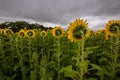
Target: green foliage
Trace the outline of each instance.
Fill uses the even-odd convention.
[[[108,41],[105,38],[105,34],[93,34],[86,39],[83,39],[77,42],[72,42],[68,39],[66,34],[60,38],[57,38],[53,37],[51,33],[48,33],[47,36],[42,36],[38,33],[35,34],[37,35],[33,38],[20,38],[16,35],[13,35],[9,37],[5,36],[4,36],[0,34],[0,80],[119,80],[120,78],[120,38],[119,36],[115,37],[110,37]],[[31,25],[25,22],[17,22],[13,23],[5,23],[0,26],[4,26],[8,24],[12,26],[16,26],[21,25],[21,29],[24,26],[31,26],[28,29],[32,28],[32,26],[37,26],[34,28],[38,29],[40,25],[36,24],[31,24]],[[20,30],[18,29],[14,29],[18,31]]]

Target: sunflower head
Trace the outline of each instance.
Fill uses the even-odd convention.
[[[55,26],[55,29],[54,27],[52,31],[51,31],[53,36],[56,38],[58,38],[62,37],[65,32],[63,28],[59,26]]]
[[[114,35],[117,35],[118,31],[120,31],[120,20],[112,20],[108,21],[108,23],[106,25],[106,33]]]
[[[2,35],[3,37],[4,33],[4,29],[0,29],[0,35]]]
[[[34,32],[37,33],[38,33],[38,30],[37,29],[33,29]]]
[[[96,34],[105,34],[105,29],[100,29],[102,30],[98,30]]]
[[[47,33],[51,33],[51,29],[47,29]]]
[[[2,33],[2,29],[0,27],[0,36]]]
[[[13,35],[15,33],[10,29],[4,29],[4,33],[3,31],[4,35],[5,36]]]
[[[95,34],[96,33],[92,30],[89,30],[90,36],[94,36]]]
[[[25,38],[26,36],[26,31],[24,29],[20,29],[20,31],[18,33],[18,37],[21,38]]]
[[[48,33],[44,30],[40,32],[40,35],[43,37],[45,37],[47,34]]]
[[[26,32],[26,36],[29,38],[34,38],[36,33],[35,32],[34,30],[27,30]]]
[[[89,30],[88,32],[87,26],[88,28],[88,24],[85,20],[81,19],[77,18],[79,19],[77,19],[73,22],[71,22],[69,26],[68,30],[67,34],[68,32],[68,38],[72,41],[76,41],[89,36],[90,32]]]

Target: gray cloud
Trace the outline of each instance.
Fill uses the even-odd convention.
[[[83,18],[87,16],[91,16],[105,17],[109,17],[108,19],[114,18],[114,15],[116,19],[116,15],[119,20],[120,16],[119,14],[120,12],[119,6],[120,8],[120,1],[118,0],[0,0],[0,16],[10,17],[17,18],[22,18],[35,20],[39,22],[46,22],[53,23],[57,24],[66,25],[71,21],[79,17],[81,18],[81,17]],[[93,20],[88,18],[87,17],[88,21]]]

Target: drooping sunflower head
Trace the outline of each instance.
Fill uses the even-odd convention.
[[[106,33],[114,35],[116,35],[119,30],[120,32],[120,20],[112,20],[108,21],[108,23],[106,25]]]
[[[70,39],[72,41],[76,41],[89,36],[90,32],[89,30],[88,32],[88,24],[85,20],[81,19],[79,19],[79,18],[74,21],[75,22],[70,23],[68,30],[67,34],[68,32],[68,39]]]
[[[34,38],[36,34],[34,30],[27,30],[26,32],[26,36],[29,38]]]
[[[59,38],[62,37],[65,32],[63,28],[59,26],[55,26],[55,28],[53,28],[51,32],[52,32],[52,34],[55,38]]]
[[[20,38],[24,38],[28,35],[26,35],[26,31],[24,29],[20,29],[20,31],[18,33],[18,37]]]
[[[42,30],[40,33],[41,36],[44,37],[48,34],[47,33],[45,30]]]

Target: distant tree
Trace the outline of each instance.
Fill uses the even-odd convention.
[[[48,29],[52,29],[52,27],[46,27],[42,25],[35,23],[30,24],[30,23],[23,21],[18,21],[14,22],[5,22],[0,24],[0,28],[5,29],[5,28],[12,29],[14,31],[12,32],[17,32],[21,29],[25,29],[23,28],[30,29],[37,29],[46,30],[47,32]]]

